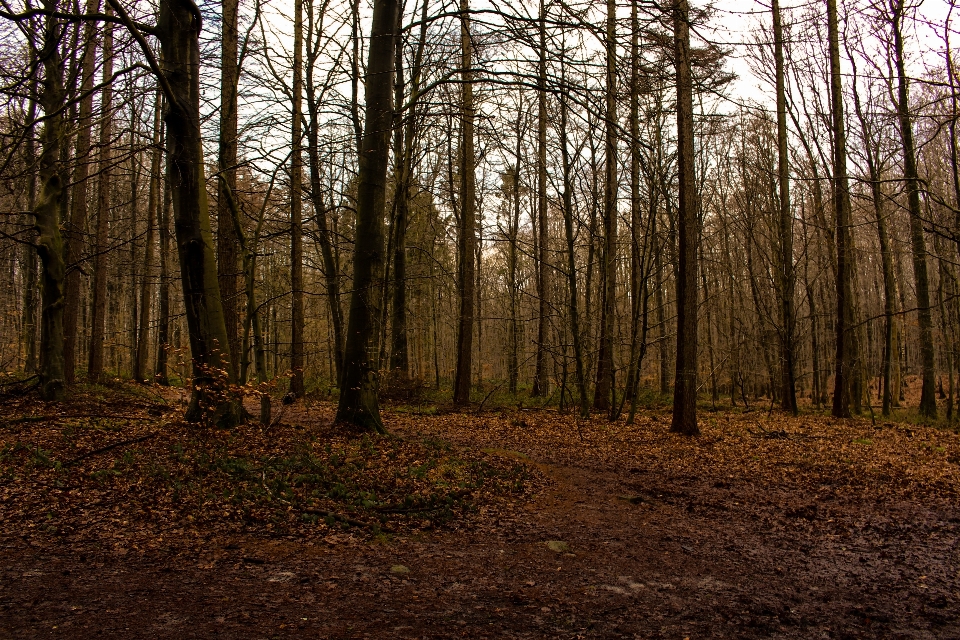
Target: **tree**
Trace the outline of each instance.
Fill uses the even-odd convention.
[[[237,184],[238,126],[238,18],[239,0],[221,0],[221,35],[220,121],[218,147],[218,170],[223,179],[218,180],[217,215],[217,259],[218,279],[223,308],[224,320],[231,357],[230,368],[232,378],[237,379],[240,352],[238,306],[238,240],[235,233],[226,190],[236,191]]]
[[[305,394],[304,375],[304,347],[303,338],[304,320],[303,297],[302,194],[302,174],[303,162],[302,147],[303,41],[303,2],[295,2],[294,33],[292,124],[290,187],[290,219],[291,241],[290,250],[291,272],[291,368],[290,393],[297,399]]]
[[[394,50],[399,8],[397,0],[375,0],[370,38],[365,88],[366,102],[363,135],[359,157],[356,239],[354,258],[354,289],[351,299],[344,356],[344,369],[336,420],[362,430],[384,431],[379,411],[377,349],[379,306],[385,257],[383,222],[385,203],[386,179],[393,112],[391,84],[394,68]]]
[[[693,92],[689,34],[689,9],[687,0],[673,0],[674,49],[677,84],[678,175],[679,183],[678,225],[677,332],[677,352],[672,425],[670,430],[686,435],[699,435],[696,414],[697,384],[697,311],[698,307],[697,268],[699,227],[694,153]]]
[[[893,52],[898,85],[898,94],[896,102],[903,152],[903,178],[906,186],[910,224],[910,240],[912,252],[917,302],[918,323],[920,332],[920,349],[922,364],[922,384],[919,411],[924,417],[935,418],[937,414],[935,391],[935,358],[933,342],[930,294],[926,260],[927,252],[924,234],[912,123],[909,108],[909,88],[905,68],[902,26],[904,7],[904,0],[890,0],[893,37]]]
[[[65,179],[61,158],[65,137],[62,112],[65,102],[62,61],[59,48],[63,25],[58,18],[48,14],[44,23],[42,45],[37,57],[44,71],[39,101],[45,115],[41,138],[42,147],[39,166],[40,196],[33,211],[37,233],[37,250],[41,264],[40,290],[41,294],[41,338],[39,371],[41,399],[59,401],[63,399],[65,390],[63,351],[63,283],[65,275],[62,238],[60,232],[60,214],[65,196]],[[44,8],[49,12],[56,12],[58,0],[44,0]]]
[[[793,259],[793,218],[790,199],[790,172],[788,152],[788,145],[783,44],[783,33],[779,1],[773,0],[772,4],[776,85],[779,199],[779,222],[778,226],[780,247],[779,266],[781,309],[781,408],[796,415],[798,411],[796,394],[794,309],[795,279]]]
[[[461,116],[462,125],[461,152],[460,214],[458,254],[458,278],[460,305],[457,345],[457,359],[453,399],[455,404],[464,405],[469,403],[472,377],[473,338],[476,289],[475,255],[477,246],[475,200],[476,196],[475,175],[474,119],[475,113],[473,97],[472,46],[470,29],[469,0],[461,0],[461,15],[462,93]]]
[[[856,360],[854,336],[853,289],[853,247],[850,196],[846,165],[846,141],[841,78],[837,7],[836,0],[827,0],[828,37],[832,114],[834,201],[836,220],[836,294],[837,300],[835,378],[835,384],[832,413],[836,417],[849,417],[851,413],[851,382],[856,373],[854,369]]]

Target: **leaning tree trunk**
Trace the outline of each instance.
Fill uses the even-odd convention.
[[[391,84],[393,79],[394,47],[399,6],[398,0],[375,0],[370,38],[366,85],[366,105],[363,140],[359,157],[358,188],[354,261],[354,278],[344,355],[344,370],[336,420],[364,430],[384,431],[379,412],[377,350],[379,308],[385,258],[383,218],[393,110]]]
[[[63,350],[63,291],[65,272],[62,241],[60,233],[60,212],[66,192],[61,157],[65,136],[62,113],[65,99],[62,62],[58,48],[61,28],[58,18],[48,17],[45,24],[43,44],[38,58],[45,72],[40,94],[40,101],[45,117],[41,138],[42,147],[39,166],[40,195],[33,212],[38,233],[37,248],[41,263],[40,289],[41,293],[41,338],[39,371],[40,395],[44,400],[59,401],[63,399],[65,388]],[[57,10],[57,0],[45,0],[44,9],[51,12]]]
[[[696,413],[697,379],[697,316],[698,302],[697,279],[698,215],[695,168],[692,85],[689,33],[689,10],[687,0],[676,0],[673,6],[677,93],[679,203],[678,208],[678,251],[677,306],[677,353],[673,413],[671,430],[686,435],[699,435]]]

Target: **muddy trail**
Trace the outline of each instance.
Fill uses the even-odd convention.
[[[507,414],[433,416],[387,413],[386,426],[403,439],[440,439],[454,449],[519,461],[537,472],[531,491],[492,509],[482,508],[464,523],[375,538],[346,532],[313,537],[236,532],[229,535],[173,534],[147,549],[117,548],[89,533],[69,544],[32,535],[4,536],[0,553],[0,637],[21,638],[235,638],[576,638],[960,638],[960,507],[957,502],[958,435],[926,428],[802,418],[770,423],[728,415],[705,421],[704,435],[692,443],[666,433],[669,416],[650,412],[632,428],[537,411]],[[302,423],[329,421],[330,407],[293,408],[284,420]]]

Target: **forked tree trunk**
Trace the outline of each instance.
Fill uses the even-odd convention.
[[[162,79],[168,103],[165,118],[168,157],[166,175],[170,185],[183,289],[184,304],[193,361],[193,392],[186,416],[189,421],[206,420],[221,426],[235,425],[241,417],[238,404],[216,389],[224,372],[230,381],[230,353],[219,288],[216,259],[206,195],[199,111],[200,95],[199,77],[200,67],[199,34],[202,26],[199,8],[190,0],[161,0],[157,30],[162,50]]]

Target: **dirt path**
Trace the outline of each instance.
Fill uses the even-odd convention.
[[[665,473],[640,459],[633,468],[553,454],[539,441],[502,448],[496,436],[479,429],[467,436],[440,420],[425,420],[415,435],[403,421],[393,428],[401,437],[436,435],[459,445],[497,449],[500,455],[525,456],[551,480],[531,501],[518,503],[498,518],[458,531],[438,531],[382,543],[337,539],[301,541],[243,537],[197,545],[187,552],[174,541],[161,553],[118,555],[101,550],[93,540],[85,553],[6,540],[0,554],[0,637],[325,638],[447,637],[834,638],[960,638],[960,509],[955,505],[867,501],[827,482],[816,493],[788,484],[759,486],[749,478]]]

